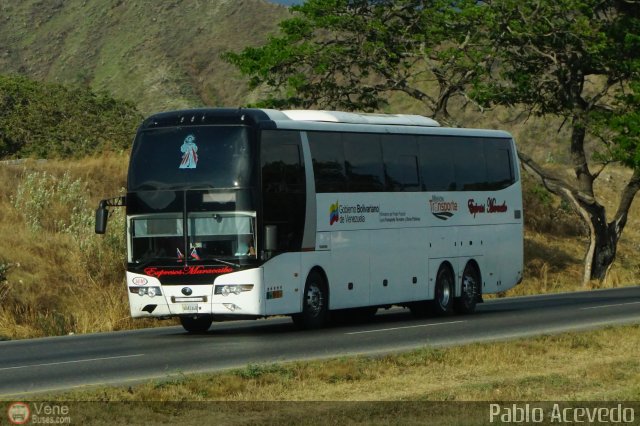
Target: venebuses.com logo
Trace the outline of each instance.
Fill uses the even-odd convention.
[[[38,402],[25,403],[23,402],[14,402],[9,405],[7,411],[7,416],[10,423],[15,425],[34,424],[71,424],[70,408],[66,405],[54,403]]]
[[[29,420],[31,416],[29,405],[25,403],[21,402],[15,402],[10,404],[8,408],[7,413],[9,421],[13,424],[19,425],[26,424]]]

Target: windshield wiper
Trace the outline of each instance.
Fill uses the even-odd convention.
[[[152,263],[160,261],[165,261],[169,260],[176,261],[177,264],[181,264],[180,263],[176,257],[147,257],[141,259],[137,262],[134,262],[137,266],[142,268],[147,266]]]
[[[213,260],[217,262],[219,262],[228,266],[232,266],[233,267],[238,268],[242,265],[238,264],[231,262],[220,259],[214,258],[210,258]]]

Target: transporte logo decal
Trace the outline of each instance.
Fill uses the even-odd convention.
[[[445,200],[443,197],[433,195],[429,202],[430,209],[432,214],[437,218],[441,220],[447,220],[453,216],[458,210],[458,206],[457,202]]]

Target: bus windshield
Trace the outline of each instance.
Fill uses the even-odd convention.
[[[158,260],[172,260],[178,263],[188,260],[189,262],[208,261],[216,261],[220,259],[242,259],[255,258],[255,217],[254,213],[236,212],[227,212],[221,213],[209,212],[189,213],[187,218],[188,230],[187,246],[185,242],[182,214],[166,214],[147,216],[141,216],[131,219],[130,227],[131,243],[131,257],[129,261],[135,263],[145,263]]]
[[[139,133],[134,143],[130,162],[128,178],[128,192],[146,190],[181,189],[234,188],[250,186],[251,158],[247,128],[242,126],[186,126],[143,130]]]

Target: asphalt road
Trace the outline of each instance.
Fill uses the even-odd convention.
[[[488,341],[591,328],[614,324],[640,323],[640,287],[490,300],[480,305],[474,315],[416,319],[403,309],[382,310],[367,324],[347,324],[314,331],[299,331],[288,318],[274,318],[262,320],[214,323],[207,335],[187,335],[181,327],[166,327],[129,331],[0,342],[0,398],[100,384],[122,384],[186,373],[213,371],[245,366],[250,363],[271,363],[291,360],[314,359],[355,354],[377,354],[395,352],[426,346],[456,345],[471,342]]]

